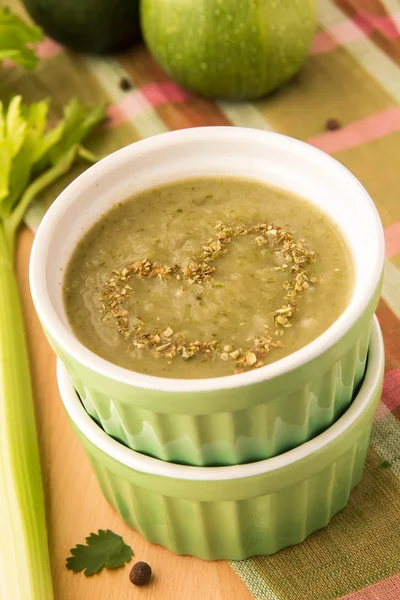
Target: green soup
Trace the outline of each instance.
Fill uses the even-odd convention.
[[[231,178],[201,178],[175,182],[145,191],[114,207],[97,222],[78,244],[67,267],[64,280],[64,301],[71,327],[79,340],[96,354],[122,367],[155,376],[181,378],[210,378],[244,372],[283,358],[309,343],[323,332],[340,316],[350,299],[354,282],[352,258],[340,232],[327,216],[308,201],[258,182]]]

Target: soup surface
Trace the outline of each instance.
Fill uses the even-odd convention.
[[[230,375],[259,367],[287,356],[316,338],[336,320],[348,304],[353,288],[353,264],[349,250],[336,226],[314,205],[285,191],[268,187],[260,182],[233,178],[200,178],[175,182],[145,191],[114,207],[87,232],[76,248],[67,267],[64,279],[64,301],[71,328],[79,340],[93,352],[122,367],[154,376],[181,378],[205,378]]]

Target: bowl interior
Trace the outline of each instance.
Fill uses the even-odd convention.
[[[137,192],[166,182],[198,176],[232,176],[255,179],[287,190],[308,199],[325,211],[341,231],[351,249],[354,258],[356,279],[351,300],[343,315],[321,337],[322,341],[318,347],[315,341],[310,344],[317,353],[336,340],[329,339],[329,331],[336,331],[336,338],[356,320],[368,303],[379,283],[384,259],[382,229],[377,211],[364,188],[345,168],[332,158],[304,143],[276,134],[250,129],[214,127],[173,132],[138,142],[111,155],[84,173],[64,191],[49,210],[38,231],[32,253],[31,272],[31,286],[36,307],[47,329],[61,344],[72,343],[73,335],[64,310],[62,292],[64,270],[77,243],[96,220],[116,203],[125,200]],[[81,357],[87,361],[92,352],[81,348]],[[273,363],[261,370],[273,370]],[[75,352],[80,344],[75,340]]]

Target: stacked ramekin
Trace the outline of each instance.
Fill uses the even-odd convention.
[[[58,376],[61,395],[73,426],[85,446],[105,496],[127,522],[150,540],[178,552],[206,558],[242,558],[257,554],[267,554],[303,540],[309,533],[326,525],[335,513],[346,505],[351,488],[360,480],[374,413],[380,395],[384,356],[379,327],[373,316],[378,301],[384,261],[383,231],[376,209],[364,188],[343,166],[325,154],[297,140],[264,131],[237,128],[216,127],[177,131],[147,139],[114,153],[84,173],[62,193],[49,210],[37,233],[31,258],[31,288],[35,305],[47,336],[59,358]],[[69,326],[62,298],[63,273],[78,240],[105,211],[142,189],[195,176],[230,176],[258,179],[301,195],[319,206],[340,229],[354,255],[355,275],[353,294],[345,311],[320,337],[290,356],[254,371],[227,377],[193,380],[159,378],[122,369],[92,353],[77,340]]]

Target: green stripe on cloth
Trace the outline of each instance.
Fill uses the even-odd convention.
[[[393,413],[388,413],[375,424],[374,431],[373,445],[382,460],[395,474],[400,479],[400,428],[398,419]],[[397,501],[399,502],[400,498],[398,496]]]
[[[257,559],[256,558],[244,561],[230,561],[231,566],[234,570],[242,579],[256,600],[283,600],[281,596],[276,595],[274,591],[269,586],[262,576],[257,566]]]
[[[366,36],[359,39],[346,43],[346,50],[376,81],[380,83],[385,90],[398,102],[400,101],[400,69],[393,61]],[[342,12],[334,3],[332,0],[326,0],[319,3],[319,12],[318,16],[320,25],[324,27],[330,27],[346,20],[346,16]]]
[[[233,125],[273,131],[274,129],[270,124],[265,116],[260,112],[256,106],[250,103],[242,103],[219,101],[217,104],[225,115]]]
[[[367,74],[363,69],[346,51],[343,47],[338,47],[331,52],[319,55],[310,56],[305,66],[298,76],[281,89],[279,93],[258,101],[255,105],[275,130],[303,140],[319,135],[325,131],[325,124],[328,119],[336,117],[343,125],[366,118],[372,114],[385,110],[396,105],[392,97]]]
[[[334,518],[329,526],[311,536],[302,544],[284,550],[273,556],[231,562],[232,567],[241,577],[257,600],[334,600],[399,572],[400,562],[400,482],[373,448],[369,452],[364,478],[352,494],[348,506]],[[380,435],[375,428],[373,442],[380,446]]]
[[[120,84],[121,79],[130,79],[129,75],[122,66],[117,59],[107,58],[87,57],[85,61],[89,69],[97,79],[99,83],[107,93],[111,102],[119,102],[126,96],[121,89]],[[149,103],[144,103],[144,108],[136,113],[135,117],[128,121],[135,130],[140,138],[145,138],[154,135],[167,132],[168,129]]]
[[[385,228],[389,227],[400,220],[399,183],[399,176],[398,159],[400,143],[400,132],[393,133],[352,148],[335,153],[334,157],[346,166],[364,185],[376,204]]]
[[[395,13],[393,12],[399,11],[399,4],[398,0],[380,0],[381,5],[384,6],[388,14]]]

